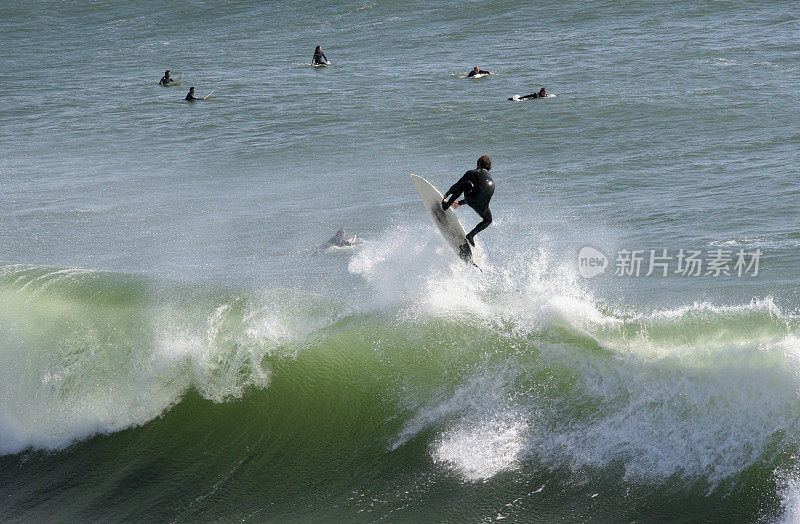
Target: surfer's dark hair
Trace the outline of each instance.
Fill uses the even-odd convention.
[[[491,159],[488,155],[484,155],[480,157],[479,157],[477,161],[477,166],[480,170],[481,169],[491,170]]]

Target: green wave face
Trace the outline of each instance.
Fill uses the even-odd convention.
[[[410,515],[452,517],[481,514],[481,499],[506,500],[497,493],[514,494],[504,512],[546,518],[571,496],[591,497],[593,490],[619,494],[584,505],[582,510],[617,516],[649,504],[651,516],[664,510],[651,490],[683,495],[689,503],[725,505],[732,492],[742,497],[737,516],[763,514],[764,503],[777,508],[781,472],[790,470],[800,427],[797,393],[798,318],[779,311],[769,300],[729,308],[704,305],[640,314],[619,312],[577,295],[505,295],[493,287],[476,291],[483,308],[442,308],[437,315],[422,301],[370,311],[349,309],[329,299],[287,290],[248,292],[182,286],[89,270],[4,266],[0,279],[0,445],[6,480],[22,473],[66,467],[79,470],[95,459],[87,475],[104,487],[76,506],[75,515],[107,504],[119,510],[126,498],[120,491],[135,485],[138,498],[131,512],[183,518],[215,514],[215,501],[237,499],[235,510],[218,508],[220,518],[263,511],[262,516],[305,518],[325,516],[380,518],[407,501]],[[70,489],[51,499],[18,495],[36,516],[61,515]],[[453,487],[464,500],[451,498]]]

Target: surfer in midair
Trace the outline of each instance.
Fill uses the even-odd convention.
[[[474,235],[487,228],[492,222],[492,216],[489,205],[495,189],[493,180],[489,173],[491,166],[491,158],[487,155],[483,155],[477,161],[477,168],[466,172],[445,194],[442,203],[442,209],[447,210],[451,205],[455,209],[465,203],[475,210],[482,219],[466,236],[471,245],[475,246]],[[456,199],[464,193],[464,198],[456,203]]]
[[[312,61],[312,64],[317,65],[328,65],[329,63],[328,59],[322,51],[322,47],[319,45],[316,46]]]

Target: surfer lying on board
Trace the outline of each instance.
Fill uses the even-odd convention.
[[[318,45],[315,49],[314,55],[312,61],[312,65],[327,65],[330,63],[325,55],[322,51],[322,47]]]
[[[489,75],[494,74],[489,71],[485,70],[481,70],[480,68],[476,66],[473,70],[469,72],[467,76],[470,77],[477,76],[475,75],[482,74]]]
[[[162,78],[159,82],[160,85],[167,85],[173,82],[173,80],[170,74],[170,70],[166,70],[163,77]]]
[[[351,246],[363,243],[363,240],[354,235],[349,238],[346,237],[346,233],[344,229],[339,229],[335,235],[329,239],[326,243],[321,246],[323,249],[334,246],[337,247],[344,247]]]
[[[546,98],[547,94],[546,90],[543,86],[539,92],[526,95],[521,97],[516,95],[507,99],[511,101],[527,100],[539,98]]]
[[[492,222],[492,216],[489,205],[495,189],[493,180],[489,173],[491,166],[491,158],[487,155],[483,155],[477,161],[477,169],[467,171],[445,194],[442,203],[442,207],[445,211],[452,205],[454,209],[465,203],[474,209],[483,220],[472,229],[466,236],[471,245],[475,246],[474,235],[487,228]],[[465,198],[455,203],[455,200],[463,193]]]

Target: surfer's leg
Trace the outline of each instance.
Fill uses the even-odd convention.
[[[476,209],[475,211],[480,215],[483,220],[472,229],[466,236],[469,242],[474,246],[474,236],[481,231],[487,228],[492,222],[492,216],[491,212],[488,207],[480,210]]]

